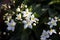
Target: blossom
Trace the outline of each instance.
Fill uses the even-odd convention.
[[[27,8],[27,5],[26,5],[22,3],[21,6],[21,8]]]
[[[28,17],[29,19],[32,13],[31,11],[30,13],[28,9],[24,10],[26,11],[22,11],[23,17]]]
[[[49,22],[46,24],[50,25],[50,28],[52,28],[52,27],[57,25],[57,20],[55,18],[55,21],[52,17]]]
[[[25,29],[28,27],[32,29],[32,22],[29,20],[24,20],[23,22],[24,26],[24,30]]]
[[[12,16],[7,16],[6,20],[7,19],[5,22],[6,23],[7,23],[11,20]]]
[[[49,33],[51,36],[54,32],[56,35],[56,30],[55,29],[51,29],[50,31],[49,29]]]
[[[49,34],[48,31],[43,30],[41,37],[41,39],[44,39],[49,38]]]
[[[7,16],[7,20],[10,21],[10,19],[13,17],[11,16]]]
[[[18,5],[18,8],[15,10],[18,12],[20,12],[20,9]]]
[[[20,13],[15,16],[17,16],[16,19],[18,20],[22,20],[21,15]]]
[[[13,19],[11,21],[7,23],[8,27],[7,26],[7,30],[11,30],[14,31],[15,30],[15,26],[16,24]]]
[[[34,14],[32,14],[31,19],[32,23],[33,22],[39,21],[39,19],[35,18]]]

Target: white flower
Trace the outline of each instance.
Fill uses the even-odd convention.
[[[32,29],[32,22],[29,20],[25,20],[23,21],[24,27],[25,30],[27,27]]]
[[[46,24],[50,25],[50,28],[52,28],[52,27],[57,25],[57,20],[55,18],[55,21],[52,17],[51,21],[50,21]]]
[[[12,16],[7,16],[6,20],[7,19],[5,22],[6,23],[7,23],[11,20]]]
[[[7,30],[11,30],[14,31],[15,30],[15,26],[16,24],[12,18],[11,22],[8,22],[7,25],[8,25]]]
[[[39,19],[35,18],[34,14],[32,14],[31,19],[32,23],[33,22],[39,21]]]
[[[7,20],[10,21],[10,19],[13,17],[11,16],[7,16]]]
[[[49,33],[51,36],[54,32],[56,35],[56,30],[55,29],[51,29],[50,31],[49,29]]]
[[[43,30],[41,37],[42,38],[49,38],[49,34],[48,31]]]
[[[31,15],[33,13],[28,11],[30,10],[27,9],[24,11],[22,11],[23,17],[28,17],[28,19]]]
[[[20,12],[20,9],[18,5],[18,8],[15,10],[18,12]]]
[[[21,15],[20,13],[15,16],[17,16],[16,19],[18,20],[22,20]]]

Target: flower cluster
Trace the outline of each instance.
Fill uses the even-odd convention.
[[[17,22],[21,22],[21,24],[23,24],[24,29],[26,29],[29,28],[32,29],[33,28],[33,26],[36,26],[36,24],[39,22],[39,19],[35,16],[35,13],[29,10],[29,8],[27,7],[27,5],[21,4],[21,6],[19,6],[16,8],[16,10],[15,10],[16,12],[12,11],[11,15],[10,13],[6,13],[5,16],[3,16],[4,18],[3,18],[7,26],[9,27],[7,27],[7,30],[15,31],[15,28],[17,24]],[[54,17],[54,18],[49,17],[49,21],[45,25],[47,25],[49,27],[49,30],[46,31],[46,30],[43,30],[42,35],[40,37],[41,40],[47,40],[47,38],[49,38],[50,36],[53,35],[53,32],[54,34],[57,34],[56,30],[53,28],[57,26],[57,22],[60,21],[60,19],[58,19],[58,17]],[[8,5],[6,6],[6,4],[4,4],[2,7],[4,8],[4,10],[7,10],[7,6],[8,6],[8,8],[11,8],[10,5]],[[43,11],[44,11],[44,8]],[[60,31],[59,34],[60,34]],[[13,16],[13,15],[15,15]],[[5,8],[4,7],[5,7]],[[13,14],[12,14],[13,13]]]
[[[5,23],[6,23],[8,27],[7,26],[7,30],[11,30],[14,31],[15,29],[16,23],[17,22],[13,20],[19,20],[20,23],[21,21],[24,25],[24,29],[28,28],[32,29],[33,27],[32,28],[33,25],[36,26],[36,24],[39,20],[40,19],[36,18],[33,12],[29,11],[29,9],[27,8],[23,10],[19,9],[23,7],[18,6],[16,10],[17,14],[15,13],[14,15],[16,15],[15,19],[12,19],[12,17],[13,15],[9,15],[7,12],[5,15],[5,19],[6,17]],[[24,6],[27,7],[27,6],[28,5]]]
[[[51,36],[54,32],[56,35],[56,33],[55,29],[53,29],[46,31],[47,30],[43,30],[41,37],[40,35],[41,38],[39,39],[44,40],[48,40],[46,39],[50,37],[50,34]]]
[[[45,31],[47,30],[43,30],[42,35],[40,37],[41,40],[47,40],[48,37],[49,39],[50,35],[54,34],[53,33],[57,34],[56,30],[52,28],[55,26],[57,26],[57,23],[59,19],[57,18],[59,17],[55,17],[53,18],[49,17],[49,22],[45,24],[49,25],[50,30]]]
[[[39,19],[37,18],[35,18],[34,14],[31,12],[30,12],[28,8],[26,9],[24,10],[26,11],[23,11],[15,16],[18,16],[16,18],[17,20],[21,20],[24,25],[24,29],[28,28],[27,27],[32,29],[32,24],[37,24],[35,23],[39,21]],[[23,16],[24,19],[22,19]],[[22,14],[22,18],[21,16]]]
[[[31,11],[30,13],[28,9],[26,9],[26,10],[22,12],[23,16],[25,19],[24,21],[23,19],[24,28],[27,28],[28,27],[32,29],[32,24],[34,24],[35,22],[35,25],[37,21],[38,23],[39,19],[35,18],[34,13],[33,15]]]

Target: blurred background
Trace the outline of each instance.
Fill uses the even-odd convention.
[[[0,40],[40,40],[40,36],[43,30],[43,29],[48,30],[49,28],[48,29],[47,25],[44,24],[45,21],[47,21],[48,17],[52,17],[57,16],[60,18],[60,0],[0,0]],[[24,31],[20,28],[22,27],[18,28],[17,26],[14,32],[10,31],[7,31],[6,27],[7,29],[7,25],[4,23],[3,16],[4,14],[10,11],[15,11],[16,8],[22,4],[20,3],[23,3],[27,5],[29,7],[31,7],[32,5],[33,10],[31,11],[36,12],[38,13],[40,17],[37,17],[40,19],[39,23],[35,29],[35,26],[33,30],[32,28],[32,30],[28,28]],[[54,34],[51,36],[50,35],[50,39],[53,40],[60,40],[60,35],[58,34]],[[59,26],[60,28],[60,22],[57,28],[56,26],[55,28],[57,32],[58,33],[60,31]],[[8,6],[6,6],[2,7],[2,4],[10,5],[11,7],[9,10]],[[18,29],[18,30],[17,31],[17,29]]]

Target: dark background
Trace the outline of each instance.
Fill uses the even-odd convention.
[[[40,36],[43,30],[43,29],[48,30],[49,28],[50,27],[46,27],[48,26],[43,23],[48,19],[49,16],[54,17],[55,15],[60,17],[60,3],[57,2],[50,5],[47,4],[53,0],[16,0],[16,3],[14,4],[9,0],[0,0],[0,7],[2,3],[3,4],[6,4],[4,3],[9,4],[11,3],[11,7],[13,7],[10,9],[14,9],[17,8],[18,5],[21,5],[22,2],[25,1],[23,2],[29,6],[31,6],[32,4],[33,8],[33,13],[35,10],[38,14],[39,12],[40,17],[38,18],[40,19],[39,23],[35,29],[31,29],[27,28],[26,30],[22,30],[21,28],[17,28],[17,26],[14,32],[10,31],[7,31],[6,29],[7,25],[4,23],[3,16],[7,11],[3,9],[0,8],[0,32],[1,32],[0,36],[0,40],[40,40]],[[53,34],[50,38],[53,40],[60,40],[60,35],[59,34]],[[57,28],[56,26],[57,33],[59,32],[59,25]],[[41,11],[41,9],[44,9],[42,8],[47,9],[45,11]],[[40,6],[36,7],[36,5],[37,5],[40,4]],[[6,32],[6,35],[2,34],[5,32]],[[8,35],[9,32],[10,35]],[[60,25],[60,23],[58,24]],[[15,6],[14,7],[14,5],[15,5]],[[39,11],[39,9],[40,9],[40,10]],[[57,12],[57,13],[56,14],[56,12]],[[18,29],[18,30],[17,31],[17,29]],[[22,31],[19,31],[20,30]]]

